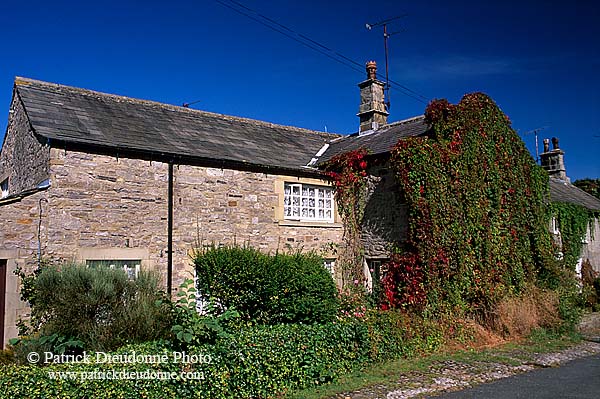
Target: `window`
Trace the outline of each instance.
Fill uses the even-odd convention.
[[[331,275],[334,276],[335,260],[333,259],[325,259],[324,262],[324,266],[326,270],[328,270]]]
[[[551,225],[550,230],[551,230],[551,234],[556,235],[560,234],[559,233],[558,223],[556,217],[552,217],[551,221]]]
[[[304,184],[290,183],[285,183],[284,188],[284,218],[292,220],[324,221],[329,222],[333,222],[333,192],[332,188],[323,186],[316,186]]]
[[[205,309],[206,308],[208,304],[208,300],[202,296],[198,288],[198,279],[197,270],[195,266],[194,265],[193,283],[195,296],[196,310],[199,314],[203,315],[207,313]]]
[[[5,178],[0,184],[1,195],[0,198],[4,198],[8,197],[9,193],[8,182],[8,178]]]
[[[108,267],[112,269],[121,268],[127,273],[129,279],[133,280],[138,277],[140,270],[141,264],[141,260],[86,260],[86,265],[89,267]]]
[[[387,262],[387,259],[367,259],[367,264],[372,277],[374,281],[379,281],[383,278],[384,272],[384,270],[382,270],[382,266]]]

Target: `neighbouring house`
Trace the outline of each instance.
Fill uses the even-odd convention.
[[[577,205],[595,213],[596,215],[600,214],[600,200],[572,184],[567,176],[564,158],[564,152],[559,146],[559,142],[557,138],[552,138],[552,151],[550,148],[550,139],[544,139],[544,152],[540,155],[540,159],[542,167],[547,170],[550,177],[549,181],[551,200],[554,202],[569,203]],[[577,262],[576,271],[581,278],[581,266],[584,261],[589,260],[592,267],[595,272],[600,273],[600,217],[595,217],[588,225],[587,230],[583,239],[581,255]],[[554,217],[551,223],[550,230],[556,240],[560,246],[561,238],[561,233]]]
[[[375,62],[368,62],[366,80],[360,83],[359,132],[348,137],[114,95],[16,77],[7,130],[0,155],[0,311],[1,345],[17,334],[16,322],[29,311],[19,299],[18,279],[13,272],[18,267],[30,272],[44,259],[81,262],[90,265],[108,264],[123,268],[133,275],[141,269],[156,270],[163,274],[167,290],[175,289],[184,278],[193,276],[190,253],[200,245],[247,243],[268,252],[285,249],[320,250],[343,243],[343,228],[338,215],[330,182],[318,167],[337,154],[364,147],[380,161],[370,169],[369,192],[362,232],[367,280],[388,257],[390,246],[400,243],[407,234],[407,208],[401,206],[402,194],[385,162],[396,142],[406,137],[428,135],[430,130],[422,116],[388,124],[383,82],[377,79]],[[572,202],[598,211],[600,202],[567,182],[566,174],[551,178],[552,200]],[[588,237],[583,256],[592,259],[596,269],[600,266],[600,232],[596,223],[596,234]],[[542,155],[542,160],[551,159],[546,167],[552,175],[556,164],[564,174],[563,152],[557,148]],[[334,272],[336,255],[329,251],[325,265]]]

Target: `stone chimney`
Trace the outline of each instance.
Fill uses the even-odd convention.
[[[366,63],[367,80],[359,83],[361,101],[358,114],[360,120],[359,135],[368,131],[376,130],[381,126],[387,124],[387,118],[389,114],[386,109],[385,103],[384,92],[385,83],[378,80],[376,74],[377,66],[375,61],[370,61]]]
[[[570,181],[566,174],[566,170],[564,160],[564,152],[559,147],[559,143],[558,138],[554,137],[552,139],[553,150],[549,149],[550,140],[546,138],[543,140],[544,152],[540,154],[541,166],[548,172],[551,177],[555,177],[568,182]]]

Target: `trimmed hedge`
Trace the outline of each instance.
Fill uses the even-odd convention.
[[[285,324],[256,326],[242,329],[234,335],[220,339],[213,345],[205,345],[196,348],[190,353],[210,355],[212,363],[176,364],[171,363],[153,364],[93,364],[70,363],[45,366],[0,366],[0,398],[31,397],[76,398],[208,398],[212,399],[239,398],[271,398],[293,390],[301,389],[334,381],[339,376],[372,362],[436,349],[440,341],[429,338],[440,336],[435,324],[417,322],[417,326],[409,326],[407,315],[391,311],[368,314],[364,320],[351,319],[320,325]],[[114,380],[50,379],[48,372],[145,371],[149,369],[154,371],[187,372],[192,371],[203,372],[204,380],[162,380],[158,379]],[[171,353],[171,349],[158,343],[130,345],[114,353],[155,355]]]
[[[336,286],[330,274],[323,266],[323,259],[313,253],[303,253],[267,255],[254,248],[233,246],[231,247],[212,247],[196,254],[194,261],[197,272],[198,290],[207,298],[213,298],[226,308],[233,308],[240,313],[242,319],[262,324],[295,323],[321,323],[333,321],[339,308]]]
[[[287,325],[263,326],[240,330],[236,335],[220,340],[214,345],[207,345],[193,349],[195,354],[211,355],[212,363],[176,364],[172,363],[152,364],[137,363],[123,364],[68,363],[45,366],[0,366],[0,398],[29,397],[80,398],[98,397],[107,398],[233,398],[264,398],[293,389],[298,389],[334,380],[338,375],[351,371],[367,361],[367,347],[369,340],[364,327],[357,323],[332,323],[325,325]],[[75,379],[52,379],[49,373],[64,372],[130,372],[147,370],[177,372],[203,372],[204,379],[197,380],[163,380],[157,379],[117,380],[82,380],[79,373]],[[160,344],[143,344],[127,346],[116,353],[126,354],[171,355],[171,350]]]

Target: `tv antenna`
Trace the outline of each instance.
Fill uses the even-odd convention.
[[[385,55],[385,80],[386,78],[385,87],[385,94],[386,100],[385,104],[388,112],[390,108],[390,96],[389,91],[390,87],[389,80],[389,71],[388,48],[388,38],[398,33],[402,32],[402,30],[388,33],[387,28],[388,23],[399,19],[407,16],[409,14],[403,14],[398,16],[380,21],[372,24],[366,23],[365,26],[368,30],[372,30],[373,27],[383,26],[384,49]]]
[[[188,108],[192,105],[198,103],[203,100],[199,100],[191,102],[187,103],[189,102],[185,102],[181,105],[183,106],[181,107]]]
[[[523,135],[527,135],[534,134],[535,138],[536,159],[536,163],[539,163],[539,151],[538,138],[538,134],[539,132],[548,128],[548,126],[543,126],[523,133]]]

